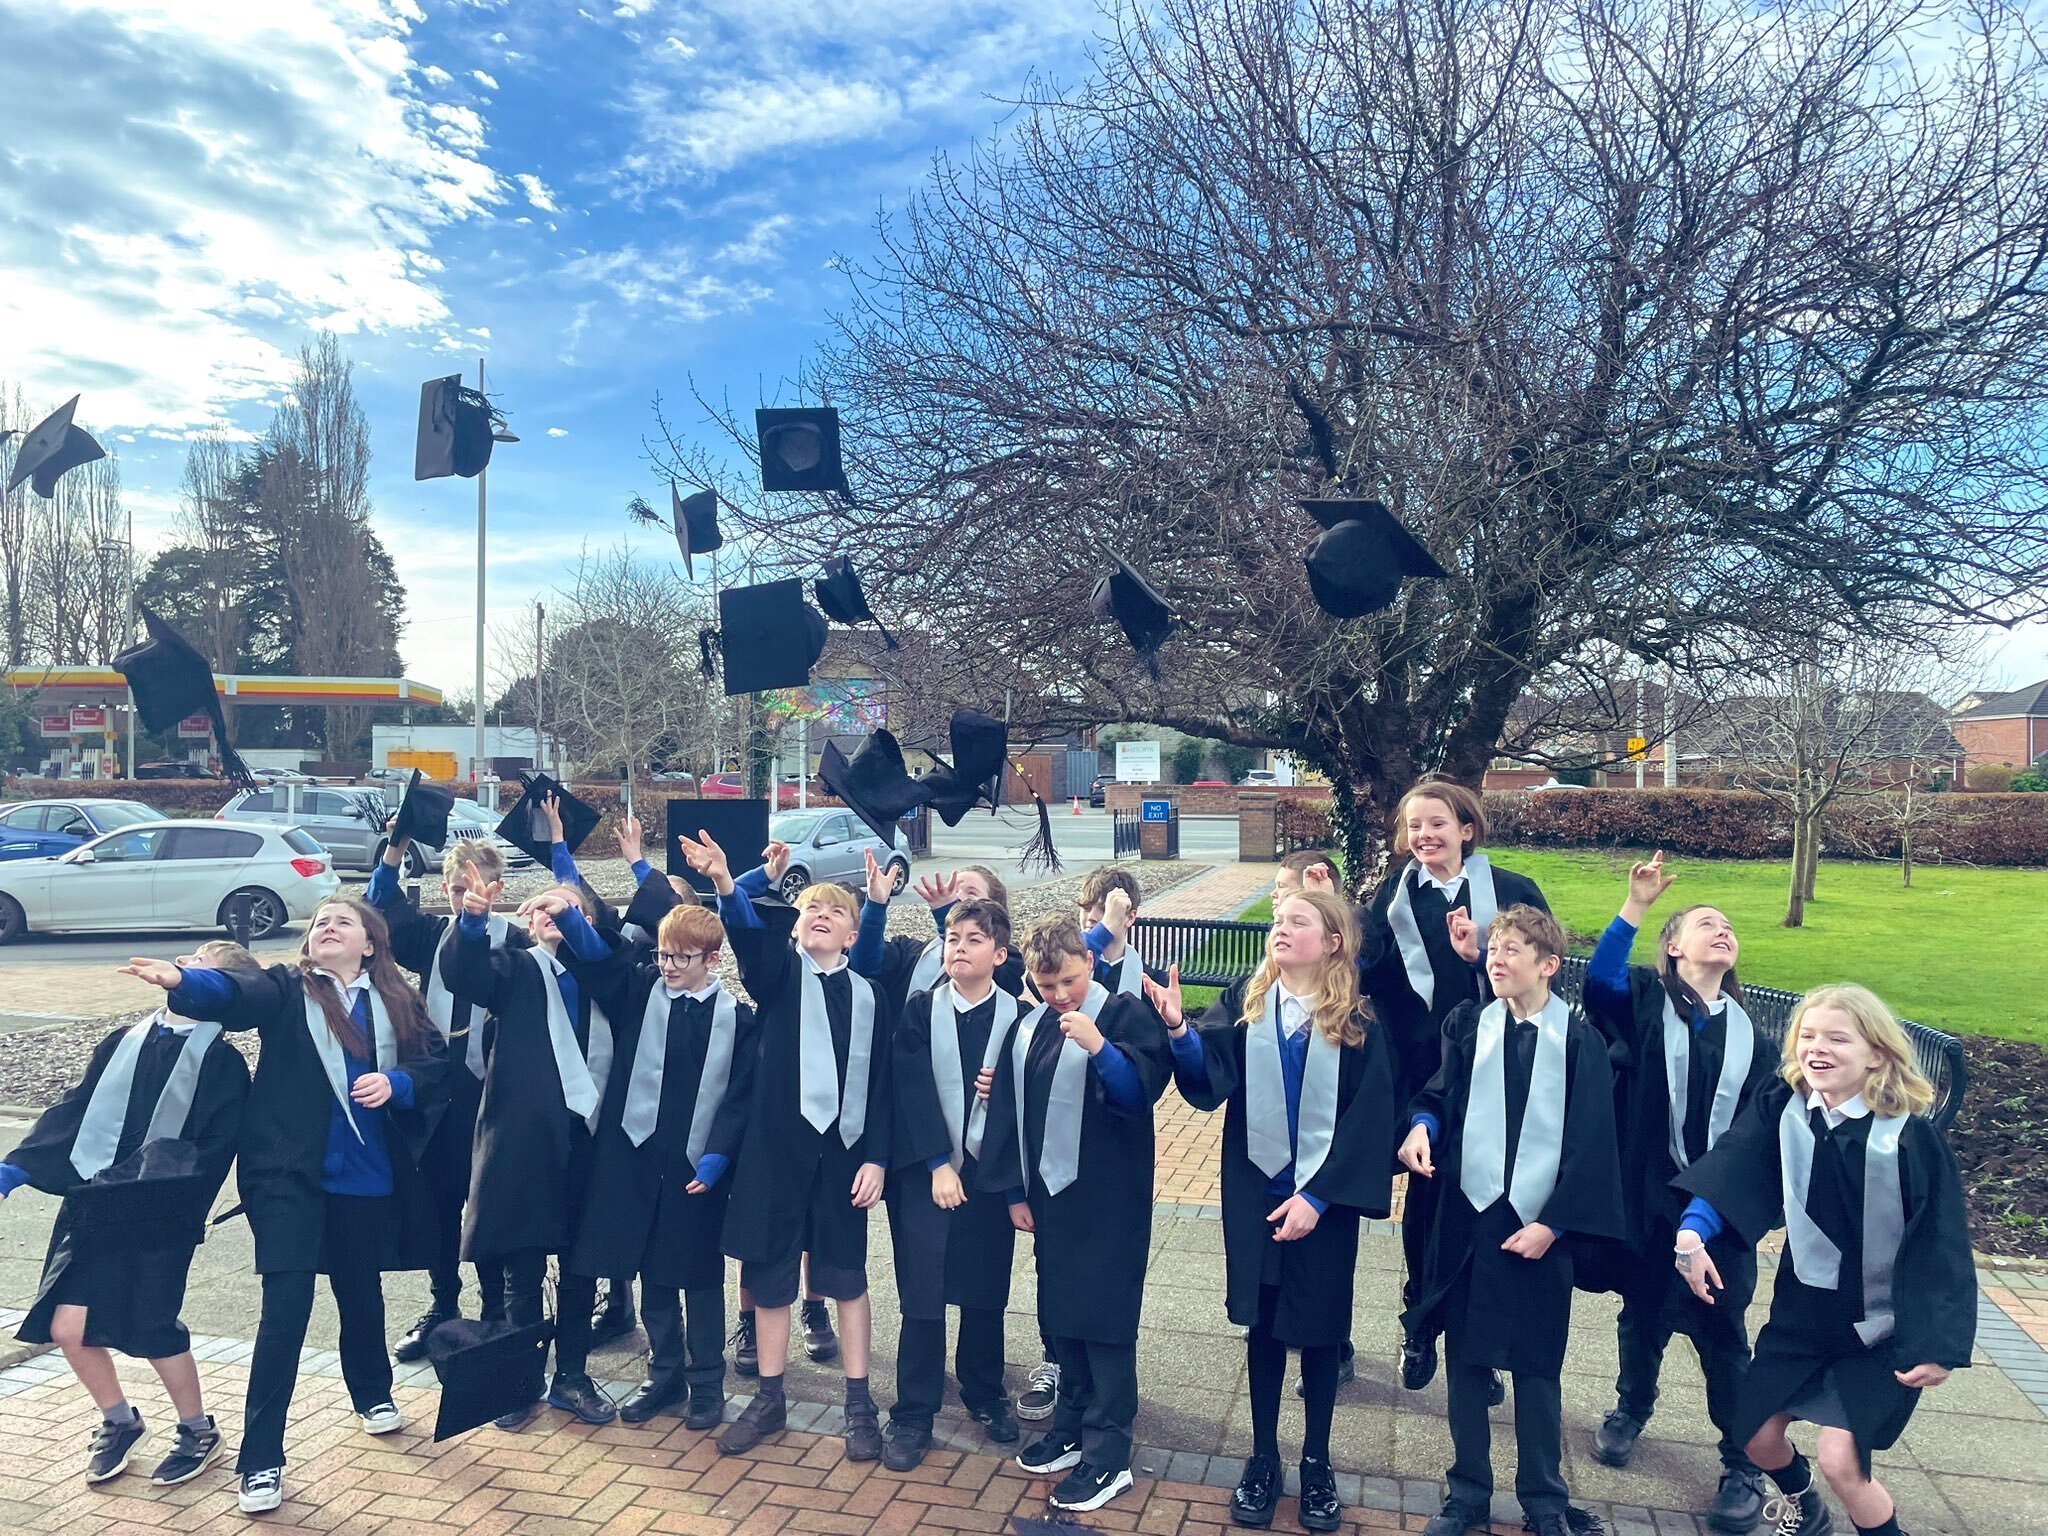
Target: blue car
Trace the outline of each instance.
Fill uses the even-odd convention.
[[[134,801],[84,798],[23,801],[0,806],[0,862],[59,856],[102,834],[143,822],[156,822],[165,819],[161,811]]]

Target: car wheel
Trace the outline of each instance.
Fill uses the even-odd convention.
[[[13,942],[27,932],[25,913],[19,903],[10,896],[0,895],[0,946]]]
[[[429,862],[417,844],[408,844],[405,871],[409,877],[415,880],[422,880],[427,877],[430,867]]]
[[[910,867],[906,861],[899,859],[891,859],[889,866],[892,882],[891,887],[892,895],[902,893],[910,881]]]
[[[811,882],[807,871],[799,867],[791,867],[786,872],[778,888],[780,893],[785,901],[794,903],[803,891]]]
[[[266,939],[282,931],[288,923],[288,912],[283,901],[275,894],[265,889],[252,887],[234,891],[222,904],[216,920],[227,928],[230,907],[237,899],[246,898],[249,904],[250,938],[255,940]]]

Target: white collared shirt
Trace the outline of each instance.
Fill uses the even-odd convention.
[[[1808,1100],[1809,1110],[1820,1109],[1830,1130],[1837,1128],[1847,1120],[1864,1118],[1872,1112],[1859,1093],[1838,1107],[1829,1107],[1819,1091],[1813,1091]]]
[[[1311,1002],[1295,995],[1281,984],[1278,988],[1280,994],[1279,1017],[1284,1032],[1290,1039],[1300,1036],[1313,1022],[1313,1010]]]
[[[160,1028],[169,1033],[179,1037],[189,1036],[195,1026],[195,1021],[176,1014],[166,1008],[158,1009],[154,1023]]]
[[[835,964],[829,967],[820,965],[808,952],[799,948],[798,953],[809,967],[821,976],[830,976],[846,969],[849,963],[848,957],[844,953]]]
[[[1435,887],[1450,903],[1455,900],[1465,885],[1466,877],[1462,871],[1446,880],[1440,880],[1431,874],[1427,867],[1418,864],[1418,873],[1422,882]]]
[[[987,1003],[991,1000],[996,989],[992,981],[989,992],[976,1001],[969,1001],[959,990],[957,985],[949,981],[946,988],[952,993],[952,1004],[956,1014],[963,1013]]]
[[[344,984],[337,977],[323,969],[316,969],[314,973],[327,979],[336,986],[341,995],[345,1006],[352,1010],[359,994],[366,992],[371,988],[372,983],[367,970],[359,972],[354,981]]]
[[[701,1003],[712,997],[719,991],[721,983],[717,978],[713,978],[704,988],[694,991],[672,988],[664,980],[660,985],[665,996],[671,1001],[687,998],[691,1001]]]

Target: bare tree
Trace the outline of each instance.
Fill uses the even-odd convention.
[[[21,667],[29,658],[30,606],[31,488],[26,484],[0,496],[0,657],[8,668]],[[23,433],[35,424],[18,385],[10,391],[0,390],[0,432]],[[16,436],[0,439],[0,485],[10,478],[21,440]]]
[[[849,268],[851,301],[790,392],[840,406],[858,510],[817,498],[803,517],[724,485],[739,530],[769,536],[792,563],[858,547],[884,612],[941,640],[946,697],[985,705],[1011,691],[1023,730],[1137,718],[1240,744],[1290,749],[1329,774],[1354,872],[1375,870],[1394,797],[1424,770],[1477,782],[1529,680],[1583,666],[1603,642],[1682,675],[1698,657],[1790,653],[1843,626],[1874,634],[2043,612],[2048,598],[2048,528],[2041,520],[2048,320],[2039,285],[2048,243],[2048,73],[2018,5],[1681,0],[1116,0],[1089,79],[1071,89],[1036,86],[989,145],[961,162],[941,160],[906,206],[881,221],[882,255]],[[1385,500],[1450,570],[1369,619],[1335,623],[1312,605],[1297,553],[1313,529],[1293,502],[1317,493]],[[1178,612],[1156,680],[1085,609],[1110,550],[1134,558]],[[657,402],[656,464],[681,476],[715,474],[718,453],[671,426]],[[751,423],[729,403],[699,402],[736,443],[751,444]]]

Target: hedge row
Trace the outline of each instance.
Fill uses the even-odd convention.
[[[1659,848],[1686,857],[1772,860],[1790,857],[1792,828],[1780,804],[1755,792],[1699,789],[1585,789],[1542,793],[1498,792],[1485,795],[1489,842],[1499,845],[1578,848]],[[2048,865],[2048,795],[1951,793],[1915,797],[1912,839],[1915,860],[2005,866]],[[1861,796],[1836,802],[1823,819],[1823,851],[1834,856],[1896,859],[1900,854],[1899,796]],[[1296,837],[1309,841],[1314,804],[1294,809]],[[1327,843],[1336,841],[1328,829],[1328,802],[1319,803]]]

